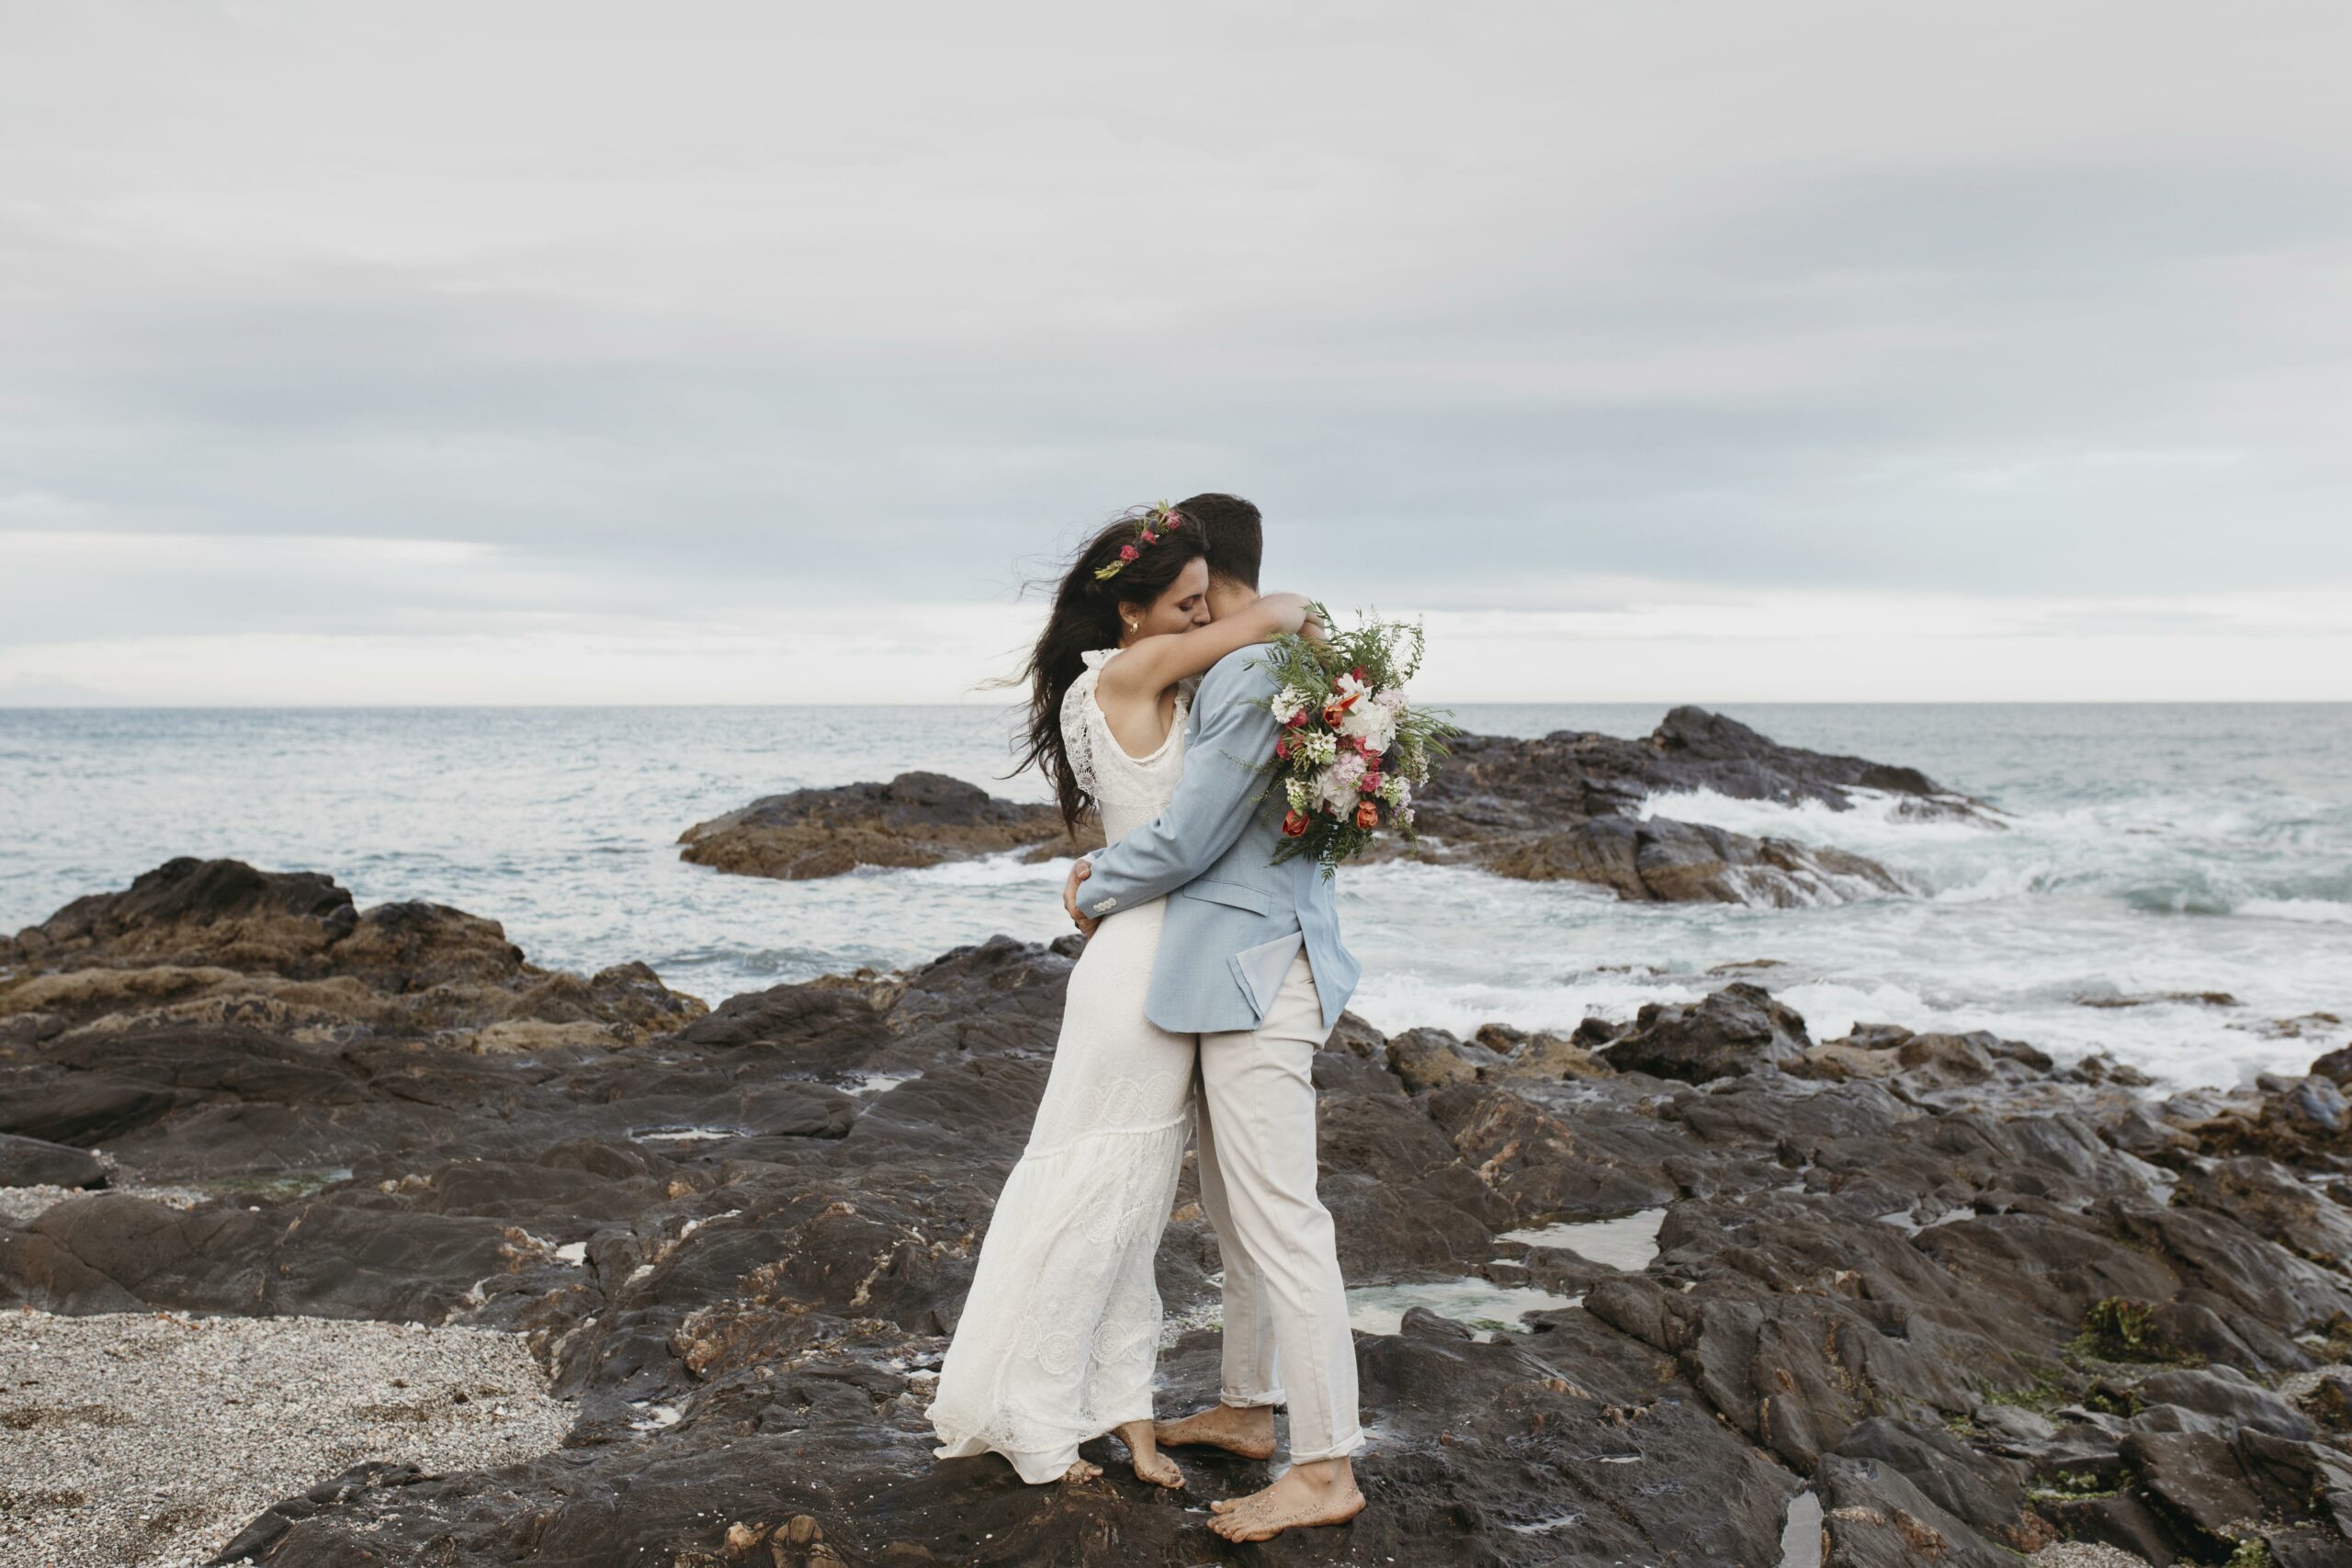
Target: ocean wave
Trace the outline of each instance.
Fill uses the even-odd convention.
[[[1647,1002],[1694,1002],[1706,994],[1707,986],[1637,973],[1603,973],[1519,982],[1498,979],[1447,981],[1397,967],[1368,968],[1350,1009],[1377,1028],[1391,1032],[1433,1026],[1466,1037],[1487,1023],[1499,1023],[1530,1031],[1570,1029],[1587,1016],[1626,1022]]]
[[[2352,924],[2352,903],[2312,898],[2252,898],[2240,905],[2234,912],[2244,916],[2307,924]]]
[[[1950,904],[1984,903],[2024,897],[2049,890],[2059,870],[2052,861],[2037,859],[1991,866],[1974,880],[1940,887],[1931,895],[1936,902]]]
[[[1984,822],[1962,818],[1917,819],[1905,814],[1911,796],[1860,788],[1847,792],[1853,805],[1843,811],[1815,800],[1792,804],[1727,796],[1709,789],[1657,792],[1646,796],[1635,812],[1642,821],[1658,818],[1717,827],[1756,837],[1772,837],[1871,852],[1877,848],[1916,847],[1925,842],[1980,843],[1999,830]]]
[[[966,888],[1008,886],[1024,885],[1058,886],[1067,878],[1072,862],[1067,857],[1032,863],[1024,860],[1025,851],[1014,850],[966,861],[947,862],[932,866],[912,868],[859,867],[851,875],[903,878],[921,886]]]
[[[1817,981],[1775,989],[1776,997],[1804,1018],[1809,1034],[1816,1041],[1837,1039],[1851,1033],[1860,1023],[1894,1023],[1915,1029],[1936,1028],[1935,1010],[1915,990],[1894,984],[1859,985],[1829,981]]]

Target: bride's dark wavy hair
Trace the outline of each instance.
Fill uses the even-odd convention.
[[[1031,694],[1027,718],[1012,776],[1036,766],[1054,786],[1057,803],[1069,830],[1074,834],[1080,818],[1092,802],[1077,779],[1063,739],[1059,716],[1064,697],[1085,668],[1085,652],[1116,647],[1122,635],[1121,605],[1156,604],[1190,562],[1206,556],[1206,529],[1189,516],[1181,529],[1162,532],[1111,579],[1099,579],[1097,572],[1120,560],[1123,547],[1137,545],[1140,527],[1151,511],[1138,506],[1099,530],[1069,565],[1056,586],[1048,621],[1015,683],[1028,684]]]

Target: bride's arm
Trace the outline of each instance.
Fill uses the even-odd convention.
[[[1189,676],[1203,674],[1229,654],[1252,644],[1265,642],[1280,635],[1299,632],[1308,620],[1309,599],[1293,592],[1264,595],[1245,610],[1179,634],[1162,634],[1138,639],[1103,665],[1098,681],[1119,696],[1153,696]]]

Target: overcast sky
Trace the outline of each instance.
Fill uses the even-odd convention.
[[[1039,612],[1013,592],[1092,523],[1131,502],[1229,488],[1267,511],[1270,584],[1430,617],[1431,695],[1592,700],[2352,696],[2352,6],[2267,3],[1668,4],[892,5],[0,1],[0,702],[954,701],[1006,667]]]

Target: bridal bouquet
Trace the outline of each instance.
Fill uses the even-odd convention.
[[[1289,804],[1275,863],[1311,853],[1327,874],[1390,828],[1413,840],[1415,789],[1427,784],[1434,759],[1446,753],[1445,740],[1460,732],[1446,712],[1413,706],[1404,690],[1423,660],[1424,637],[1421,626],[1365,617],[1351,630],[1340,631],[1319,604],[1314,616],[1332,631],[1325,642],[1293,635],[1275,639],[1261,662],[1281,684],[1269,705],[1281,728],[1272,757],[1263,764]]]

